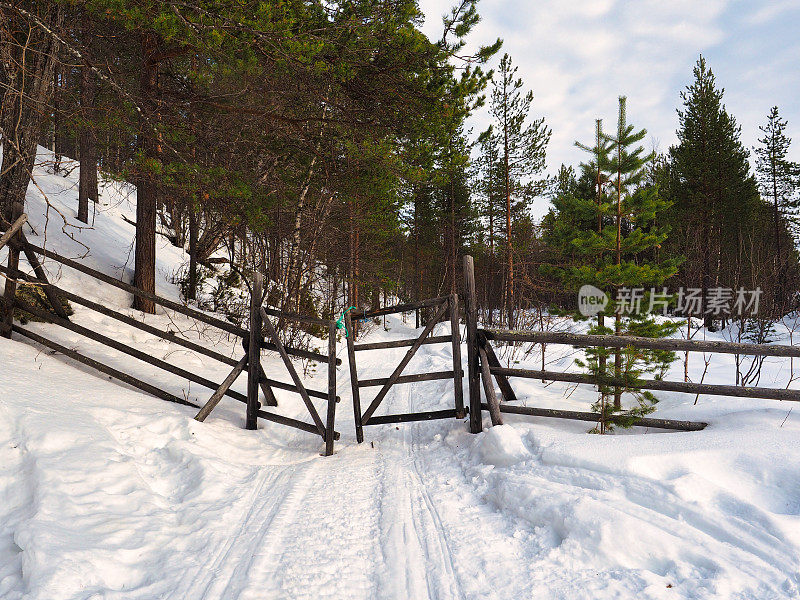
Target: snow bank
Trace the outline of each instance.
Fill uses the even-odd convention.
[[[509,466],[525,460],[531,457],[530,453],[525,446],[518,431],[509,425],[493,426],[487,431],[479,435],[474,444],[474,451],[483,463],[498,466]]]

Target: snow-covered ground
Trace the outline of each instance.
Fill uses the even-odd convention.
[[[800,415],[786,402],[741,399],[662,394],[657,416],[710,422],[703,432],[677,433],[637,428],[609,436],[588,435],[586,423],[506,415],[507,424],[472,436],[460,420],[366,427],[366,443],[355,443],[346,356],[340,371],[336,455],[324,458],[319,437],[265,422],[257,432],[243,430],[243,405],[226,398],[204,424],[194,422],[191,408],[166,403],[111,380],[15,335],[13,340],[0,339],[0,599],[143,599],[390,598],[394,599],[527,598],[798,598],[800,594]],[[133,229],[121,216],[134,214],[130,197],[108,187],[91,230],[67,230],[92,249],[84,262],[119,277],[131,277]],[[216,381],[223,378],[229,368],[75,305],[75,320]],[[29,323],[30,328],[199,403],[211,393],[53,326]],[[378,413],[451,407],[452,383],[440,381],[394,386]],[[523,404],[586,410],[596,394],[589,388],[514,379]],[[127,295],[48,261],[49,270],[62,285],[135,315]],[[174,314],[158,314],[145,321],[186,334],[234,357],[240,351],[235,341]],[[62,179],[38,169],[37,181],[54,206],[74,224],[77,171]],[[359,374],[365,378],[387,376],[405,349],[359,352]],[[185,259],[180,251],[159,240],[159,294],[178,297],[169,279]],[[427,345],[421,349],[406,371],[446,370],[452,357],[448,345]],[[85,251],[62,232],[62,218],[51,208],[47,246],[72,257]],[[45,204],[33,186],[27,198],[34,244],[44,242]],[[789,379],[788,360],[768,359],[760,385],[785,387]],[[714,356],[704,381],[732,384],[733,357]],[[370,334],[369,341],[407,337],[415,332],[398,317]],[[548,348],[549,369],[571,369],[572,349],[553,345]],[[298,397],[277,390],[281,413],[308,420]],[[270,376],[286,379],[278,358],[265,352],[263,365]],[[699,355],[690,362],[692,378],[698,381],[705,365]],[[537,351],[512,359],[536,367],[540,361]],[[311,372],[308,385],[325,388],[325,375]],[[683,366],[677,361],[669,378],[681,381]],[[233,388],[245,392],[245,376]],[[363,392],[364,406],[375,391]]]

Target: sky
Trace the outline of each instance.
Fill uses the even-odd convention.
[[[692,70],[701,52],[714,73],[718,86],[725,89],[724,102],[742,128],[742,141],[748,149],[756,144],[770,107],[777,105],[783,118],[788,120],[787,135],[792,138],[791,159],[800,160],[800,0],[480,0],[478,7],[482,20],[470,35],[470,44],[488,44],[500,36],[505,45],[490,66],[495,66],[503,52],[509,52],[527,89],[534,92],[532,117],[544,116],[553,133],[548,152],[548,172],[553,173],[561,163],[576,165],[584,159],[584,153],[573,145],[576,140],[591,144],[595,119],[602,118],[609,129],[615,125],[619,95],[627,96],[628,122],[648,130],[647,145],[663,152],[675,143],[681,92],[692,80]],[[431,39],[441,38],[441,18],[457,0],[419,0],[426,17],[423,29]],[[474,135],[486,128],[490,120],[485,110],[471,118]],[[549,205],[541,199],[533,206],[533,213],[541,217]]]

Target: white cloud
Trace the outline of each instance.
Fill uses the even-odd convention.
[[[674,142],[680,91],[691,81],[693,65],[701,52],[707,56],[721,87],[726,87],[726,103],[742,124],[744,142],[751,146],[756,141],[759,125],[771,105],[779,104],[790,123],[790,133],[800,127],[800,105],[795,100],[800,90],[800,46],[796,41],[797,23],[792,27],[789,15],[800,15],[798,0],[782,2],[731,0],[507,0],[482,0],[478,7],[483,19],[471,37],[472,43],[486,43],[498,37],[505,39],[504,50],[512,56],[526,85],[535,95],[533,110],[535,116],[544,115],[553,132],[548,161],[552,172],[562,163],[575,164],[584,158],[573,142],[591,140],[595,118],[602,117],[610,128],[615,121],[618,95],[628,96],[629,120],[637,126],[647,128],[651,137],[657,139],[662,151]],[[441,30],[439,16],[449,10],[449,1],[421,0],[421,8],[429,16],[425,32],[435,37]],[[475,130],[489,122],[484,114],[475,117]],[[800,137],[797,133],[794,151],[800,160]],[[542,214],[547,207],[539,206],[536,212]]]

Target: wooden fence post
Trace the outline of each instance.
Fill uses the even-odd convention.
[[[248,351],[248,375],[247,398],[246,429],[251,430],[257,429],[257,420],[260,407],[259,398],[261,333],[262,328],[260,307],[263,293],[263,280],[260,272],[255,272],[251,291],[250,310],[250,327]]]
[[[328,399],[325,446],[326,445],[325,455],[329,456],[333,454],[334,450],[335,421],[336,399],[336,342],[337,326],[333,322],[328,329],[329,340],[328,349]]]
[[[467,335],[468,377],[470,403],[469,407],[470,413],[470,433],[478,433],[482,431],[482,424],[480,394],[480,374],[478,361],[477,320],[477,307],[473,257],[466,255],[463,262],[466,331]]]
[[[359,386],[354,346],[353,331],[353,324],[350,312],[346,310],[345,315],[345,323],[347,335],[347,343],[352,394],[356,436],[357,442],[362,443],[364,439]]]
[[[20,250],[20,245],[13,242],[21,238],[19,231],[17,232],[8,245],[8,268],[3,297],[5,300],[5,305],[2,323],[0,326],[0,334],[7,338],[11,338],[14,311],[16,299],[17,282]],[[12,209],[12,215],[11,224],[15,223],[23,213],[23,208],[22,204],[15,202]]]
[[[460,419],[465,417],[463,392],[462,375],[461,340],[460,336],[459,315],[459,303],[457,294],[450,295],[450,314],[453,364],[454,380],[455,406],[457,417]]]

